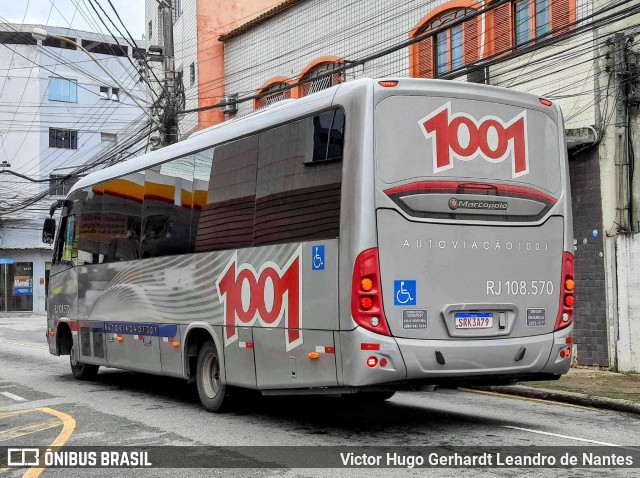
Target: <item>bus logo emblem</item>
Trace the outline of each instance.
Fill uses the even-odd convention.
[[[473,209],[477,210],[481,209],[490,210],[508,210],[508,203],[504,201],[475,200],[459,199],[455,198],[451,198],[448,203],[450,210],[463,209]]]
[[[427,140],[431,140],[433,151],[433,172],[438,173],[453,168],[453,159],[468,161],[478,155],[490,163],[499,163],[512,156],[512,178],[520,177],[529,173],[529,165],[527,141],[527,114],[524,110],[509,121],[505,122],[500,118],[490,115],[477,119],[465,112],[451,113],[451,102],[449,102],[418,121],[419,125]]]
[[[265,261],[258,271],[251,264],[245,263],[238,265],[236,250],[216,282],[219,300],[223,304],[225,320],[224,342],[226,346],[238,340],[237,326],[252,326],[257,322],[263,327],[277,327],[284,317],[286,330],[285,341],[286,350],[290,351],[303,343],[301,327],[301,256],[302,246],[299,246],[282,269],[274,261]]]

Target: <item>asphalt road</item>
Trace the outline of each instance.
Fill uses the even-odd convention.
[[[236,411],[219,415],[207,413],[200,407],[194,387],[177,380],[103,368],[96,381],[88,382],[75,381],[70,373],[68,357],[51,357],[45,342],[44,318],[0,318],[0,446],[48,445],[65,433],[65,446],[98,445],[211,445],[215,446],[288,445],[322,446],[337,445],[388,446],[394,445],[469,446],[550,446],[562,448],[583,445],[606,444],[624,446],[640,446],[640,419],[635,416],[574,406],[458,390],[398,394],[383,404],[364,406],[347,405],[337,398],[276,398],[251,400]],[[453,476],[583,476],[637,476],[638,470],[575,469],[571,470],[491,469],[384,470],[380,469],[301,469],[203,470],[115,470],[45,469],[43,477],[120,476],[300,476],[404,476],[408,475]],[[23,471],[0,469],[0,475],[21,476]]]

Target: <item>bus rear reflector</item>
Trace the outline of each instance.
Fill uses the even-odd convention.
[[[562,264],[561,287],[559,310],[554,331],[560,330],[568,326],[572,323],[573,319],[574,293],[574,286],[575,282],[574,275],[574,255],[566,251],[563,254]]]
[[[364,328],[373,332],[389,336],[391,335],[388,326],[383,310],[378,255],[377,248],[370,248],[359,254],[355,261],[352,282],[352,287],[351,310],[353,319],[356,323]],[[362,285],[369,287],[369,280],[371,286],[368,291]]]
[[[378,343],[361,343],[361,350],[380,350],[380,344]]]

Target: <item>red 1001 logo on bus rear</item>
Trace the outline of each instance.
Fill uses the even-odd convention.
[[[453,158],[468,161],[479,155],[491,163],[499,163],[512,156],[512,179],[529,173],[529,167],[527,141],[527,121],[526,110],[519,114],[509,121],[505,122],[496,116],[487,116],[477,119],[464,112],[451,114],[451,101],[419,120],[419,125],[426,138],[432,140],[433,150],[433,169],[435,174],[454,167]]]
[[[225,347],[238,339],[237,326],[253,326],[257,320],[262,327],[277,327],[284,316],[286,332],[286,350],[289,351],[302,344],[301,317],[301,245],[281,269],[274,261],[266,261],[257,271],[251,264],[245,263],[237,265],[237,252],[234,253],[216,282],[219,298],[224,307],[225,325]]]

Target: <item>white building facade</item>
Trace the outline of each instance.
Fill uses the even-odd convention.
[[[51,246],[40,241],[43,219],[48,216],[48,206],[56,199],[63,198],[75,179],[59,184],[61,178],[126,140],[134,129],[143,125],[146,119],[142,110],[124,92],[122,87],[137,98],[141,105],[149,102],[149,89],[141,85],[133,48],[122,38],[116,39],[99,34],[63,28],[47,27],[48,34],[70,39],[91,52],[100,65],[96,64],[85,52],[66,42],[50,37],[43,42],[37,42],[31,34],[36,25],[0,24],[0,164],[0,207],[0,313],[45,313],[48,273],[51,257]],[[48,191],[46,198],[26,208],[7,213],[27,199]]]
[[[198,45],[197,22],[197,2],[193,0],[172,0],[173,41],[174,45],[174,64],[178,77],[180,101],[184,101],[183,106],[185,110],[198,108]],[[149,44],[164,47],[164,38],[165,27],[162,12],[162,6],[156,0],[145,0],[145,36]],[[179,120],[179,140],[184,139],[198,128],[198,114],[194,112],[180,115]],[[164,69],[162,63],[150,63],[156,78],[164,81]],[[158,94],[162,89],[162,85],[157,83],[153,84]]]

